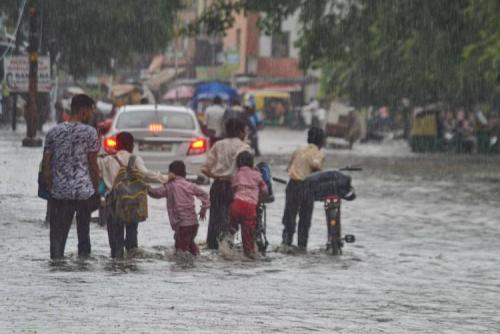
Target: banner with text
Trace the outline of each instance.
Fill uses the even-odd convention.
[[[25,93],[29,91],[29,60],[28,56],[14,56],[4,58],[4,72],[7,85],[10,92]],[[48,56],[38,57],[38,79],[37,88],[38,92],[50,92],[52,84],[50,73],[50,59]]]

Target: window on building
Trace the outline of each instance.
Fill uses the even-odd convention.
[[[240,50],[241,42],[241,29],[237,28],[239,29],[236,29],[236,49],[239,50]]]
[[[280,33],[275,33],[272,35],[271,42],[271,53],[272,57],[289,57],[290,41],[290,33],[288,32],[278,32]]]

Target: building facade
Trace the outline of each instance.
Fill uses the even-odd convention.
[[[246,16],[240,15],[236,16],[234,26],[226,32],[224,40],[224,51],[226,55],[231,54],[238,53],[239,61],[239,67],[234,73],[238,75],[247,75],[265,77],[300,78],[304,76],[304,72],[299,67],[299,50],[293,45],[298,38],[298,28],[299,26],[298,13],[287,18],[282,24],[281,31],[268,36],[260,30],[257,23],[259,18],[259,14],[251,14]],[[233,55],[233,59],[238,58]]]

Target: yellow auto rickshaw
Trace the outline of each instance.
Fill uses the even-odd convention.
[[[439,108],[435,105],[431,105],[423,108],[416,108],[413,112],[411,122],[410,141],[410,145],[413,152],[422,152],[435,151],[439,149],[439,135],[438,131],[439,121]]]
[[[290,93],[286,92],[267,90],[259,90],[251,92],[245,94],[245,101],[253,100],[255,103],[255,107],[265,124],[270,125],[284,125],[287,121],[292,110],[292,106]]]

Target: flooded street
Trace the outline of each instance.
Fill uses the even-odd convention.
[[[66,247],[67,260],[52,263],[49,258],[49,229],[44,225],[45,201],[36,197],[36,176],[42,150],[21,148],[22,135],[0,130],[0,221],[2,277],[0,284],[0,333],[105,333],[228,332],[254,333],[267,332],[300,333],[309,331],[339,333],[496,333],[500,331],[500,246],[500,156],[412,155],[405,143],[392,143],[384,147],[373,144],[358,146],[352,151],[328,151],[327,168],[359,164],[365,169],[352,174],[358,197],[355,201],[343,203],[343,232],[356,234],[357,243],[344,246],[344,256],[332,257],[322,251],[326,242],[326,228],[321,203],[316,203],[308,255],[285,255],[271,250],[267,259],[254,262],[239,260],[228,261],[205,249],[193,268],[177,264],[173,256],[173,239],[162,200],[150,200],[150,219],[139,227],[140,255],[121,261],[110,260],[106,228],[91,224],[92,258],[82,260],[76,256],[76,230],[73,225]],[[285,147],[279,156],[275,149],[279,142],[291,137],[299,144],[306,139],[301,132],[274,133],[267,129],[262,136],[262,149],[276,176],[284,177],[289,152]],[[273,249],[280,244],[284,201],[284,186],[275,183],[276,201],[268,206],[268,237]],[[207,225],[206,221],[200,225],[197,241],[204,242]]]

